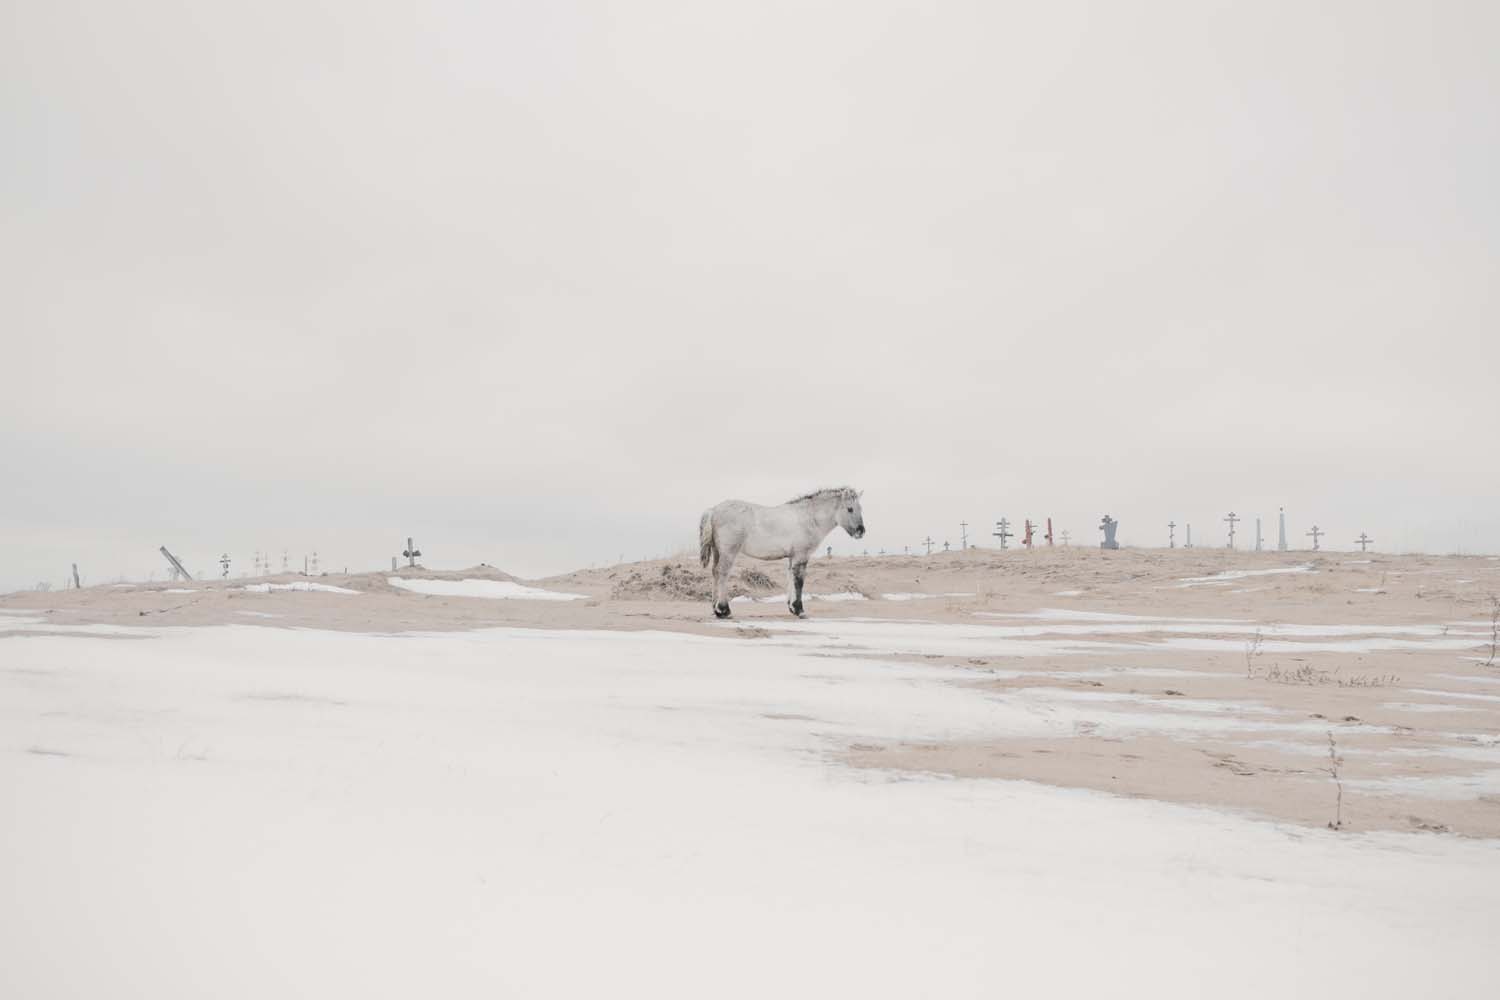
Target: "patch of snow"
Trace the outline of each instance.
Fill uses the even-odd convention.
[[[1052,620],[1148,622],[1232,623],[1246,621],[1241,619],[1165,617],[1163,616],[1145,616],[1111,612],[1099,612],[1071,609],[1044,608],[1034,612],[1017,613],[979,611],[972,613],[979,617]]]
[[[136,586],[134,583],[115,583],[110,585],[113,588],[132,588]]]
[[[1360,779],[1343,779],[1345,786],[1372,792],[1405,795],[1423,798],[1461,801],[1477,799],[1482,797],[1500,795],[1500,768],[1467,775],[1431,775]]]
[[[473,597],[497,599],[550,600],[564,601],[586,599],[586,595],[552,591],[525,586],[511,581],[468,579],[460,581],[388,577],[388,583],[399,588],[421,594],[436,596]]]
[[[1192,578],[1180,578],[1179,587],[1188,587],[1206,584],[1214,584],[1252,577],[1289,574],[1308,574],[1317,572],[1310,563],[1296,566],[1253,570],[1228,570],[1208,576]]]
[[[804,592],[803,601],[828,601],[832,602],[849,601],[862,601],[867,599],[863,594],[852,592],[843,592],[827,594],[817,594]],[[786,603],[786,594],[779,594],[755,599],[762,603]]]
[[[943,598],[960,598],[977,596],[972,592],[952,592],[935,594],[912,592],[881,593],[881,599],[889,601],[904,601]]]
[[[1372,587],[1368,588],[1355,588],[1353,592],[1360,593],[1383,594],[1387,593],[1384,589],[1377,587]]]
[[[1081,596],[1084,592],[1081,590],[1064,590],[1062,591],[1054,592],[1052,596],[1057,596],[1072,597]]]
[[[250,584],[237,588],[244,591],[260,593],[267,593],[278,591],[320,592],[343,594],[360,594],[360,591],[331,585],[307,581],[296,581],[287,583],[270,583]]]
[[[167,588],[159,592],[167,594],[180,594],[193,593],[198,592],[194,589],[188,588]]]
[[[1385,702],[1382,707],[1393,710],[1417,713],[1441,713],[1482,711],[1483,709],[1470,706],[1457,706],[1428,703],[1417,703]]]
[[[277,614],[265,612],[249,610],[240,610],[236,612],[239,615],[266,618],[279,618],[283,616]]]
[[[1492,676],[1459,675],[1443,673],[1432,675],[1438,678],[1479,683],[1496,684],[1500,684],[1500,674]],[[1483,660],[1483,658],[1470,658]]]
[[[1442,691],[1438,690],[1409,688],[1414,693],[1440,697],[1448,697],[1489,702],[1500,702],[1500,695],[1495,695],[1479,693]]]

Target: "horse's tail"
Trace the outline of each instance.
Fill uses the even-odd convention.
[[[700,520],[700,560],[703,567],[708,567],[715,554],[715,543],[712,519],[712,509],[704,512]]]

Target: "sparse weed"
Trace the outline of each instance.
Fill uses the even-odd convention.
[[[1258,626],[1253,635],[1247,642],[1245,648],[1245,657],[1247,677],[1253,677],[1253,659],[1260,655],[1263,641],[1263,635],[1261,630]]]
[[[1346,688],[1367,688],[1391,686],[1399,683],[1400,677],[1394,674],[1359,674],[1341,675],[1341,668],[1326,670],[1304,664],[1291,669],[1283,669],[1278,662],[1257,673],[1252,669],[1247,674],[1250,678],[1285,684],[1322,685],[1334,685]]]

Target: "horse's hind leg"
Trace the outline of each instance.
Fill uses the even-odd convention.
[[[803,607],[802,595],[807,562],[805,558],[798,561],[789,558],[789,580],[788,607],[791,612],[798,617],[805,617]]]
[[[713,608],[715,616],[720,619],[729,618],[731,611],[729,601],[728,582],[734,559],[734,554],[728,554],[719,549],[716,556],[714,567],[714,601]]]

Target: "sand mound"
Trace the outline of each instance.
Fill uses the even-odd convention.
[[[711,576],[707,571],[683,564],[665,563],[655,571],[635,569],[614,583],[610,598],[620,600],[711,600],[713,592]],[[731,597],[743,595],[760,596],[778,591],[780,587],[768,574],[751,566],[734,572],[730,579]]]

